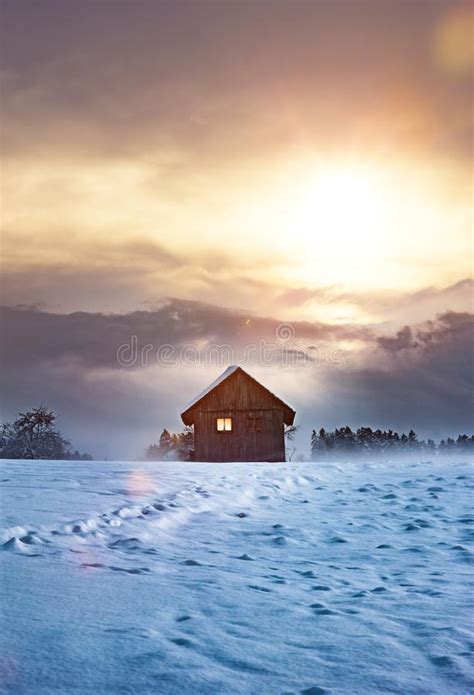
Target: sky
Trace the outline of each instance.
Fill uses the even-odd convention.
[[[166,427],[178,429],[181,408],[232,360],[239,361],[295,408],[301,429],[297,446],[305,452],[312,427],[365,424],[417,429],[425,436],[444,436],[472,428],[472,149],[473,39],[472,6],[467,2],[384,0],[237,0],[216,1],[100,0],[64,3],[57,0],[2,0],[1,7],[2,303],[2,416],[9,419],[18,411],[45,401],[59,413],[61,426],[75,445],[98,456],[135,456]],[[117,351],[136,340],[136,363],[120,363]],[[174,356],[164,364],[157,352],[167,344]],[[258,348],[263,340],[271,357]]]

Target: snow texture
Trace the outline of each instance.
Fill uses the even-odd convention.
[[[8,461],[1,462],[0,692],[17,695],[166,693],[337,694],[397,693],[401,695],[466,694],[474,691],[472,608],[473,468],[469,462],[438,461],[419,463],[355,463],[217,464]]]

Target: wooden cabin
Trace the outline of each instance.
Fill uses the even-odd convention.
[[[295,411],[247,373],[240,366],[230,366],[186,407],[181,416],[185,425],[194,425],[195,460],[212,462],[231,461],[265,461],[272,462],[285,461],[284,426],[294,424]]]

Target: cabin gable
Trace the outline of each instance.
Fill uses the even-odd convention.
[[[195,413],[201,411],[213,411],[231,408],[235,410],[278,409],[282,411],[285,424],[293,424],[295,413],[291,408],[239,367],[215,387],[198,399],[182,413],[183,422],[187,425],[194,425]]]

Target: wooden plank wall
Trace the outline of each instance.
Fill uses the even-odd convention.
[[[277,409],[266,410],[262,409],[250,411],[225,409],[227,410],[199,412],[195,422],[195,459],[200,461],[285,461],[283,416],[281,411]],[[233,428],[231,432],[218,432],[216,428],[216,421],[217,417],[233,417]],[[261,417],[261,431],[249,431],[249,417]]]

